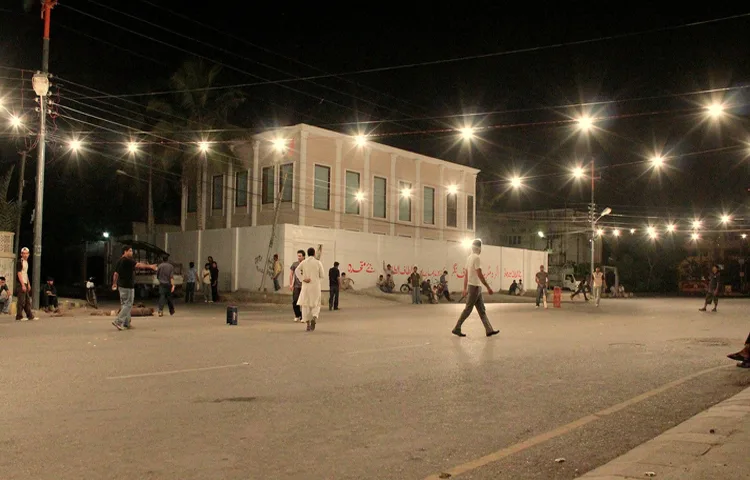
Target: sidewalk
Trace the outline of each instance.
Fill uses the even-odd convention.
[[[594,480],[613,480],[655,478],[661,480],[735,480],[750,479],[750,387],[739,394],[701,413],[648,442],[579,478]]]

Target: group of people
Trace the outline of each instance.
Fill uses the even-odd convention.
[[[219,301],[218,286],[218,281],[219,271],[217,263],[210,255],[202,270],[199,275],[194,262],[190,262],[189,266],[185,279],[185,303],[195,303],[195,290],[203,289],[204,303],[212,303]]]

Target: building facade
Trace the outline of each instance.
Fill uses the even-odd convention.
[[[181,231],[288,224],[412,238],[458,242],[476,235],[476,169],[304,124],[300,124],[254,135],[250,141],[237,142],[231,146],[236,160],[226,158],[212,159],[211,151],[206,152],[207,160],[195,173],[183,179]],[[204,186],[204,195],[198,195],[199,184]]]
[[[494,245],[537,250],[546,250],[549,255],[549,265],[555,267],[591,262],[591,225],[588,219],[588,213],[572,209],[550,209],[497,214],[482,212],[478,213],[478,221],[481,226],[477,233],[482,238]],[[595,263],[601,263],[602,255],[602,240],[598,236],[595,240]]]

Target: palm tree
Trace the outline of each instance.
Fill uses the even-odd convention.
[[[234,157],[224,141],[230,139],[224,130],[230,127],[229,116],[244,100],[243,94],[237,90],[212,90],[216,85],[216,80],[222,68],[218,65],[208,65],[202,60],[188,60],[170,77],[169,87],[176,91],[171,102],[156,99],[149,101],[148,110],[158,116],[161,120],[152,126],[152,131],[158,136],[183,141],[179,146],[166,144],[155,147],[155,152],[162,158],[165,168],[177,161],[181,165],[183,184],[188,185],[188,179],[195,179],[198,230],[203,230],[205,226],[205,189],[208,181],[207,174],[207,165],[209,157],[218,162],[234,161]],[[199,152],[197,148],[183,147],[185,145],[195,144],[200,141],[208,141],[212,143],[211,152]]]

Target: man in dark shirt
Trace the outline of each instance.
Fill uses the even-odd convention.
[[[710,273],[709,280],[708,289],[705,300],[704,307],[698,310],[705,312],[709,304],[713,301],[714,307],[711,312],[717,312],[719,290],[720,290],[721,285],[719,269],[718,265],[713,265],[711,275]]]
[[[447,277],[448,275],[448,270],[444,271],[440,278],[440,283],[442,295],[450,302],[452,302],[450,295]]]
[[[166,302],[169,309],[170,315],[174,315],[175,311],[174,305],[172,301],[172,295],[174,291],[174,266],[168,262],[168,257],[165,256],[161,264],[158,265],[157,270],[157,277],[159,284],[158,316],[163,316],[163,309]]]
[[[135,269],[157,270],[156,265],[137,262],[133,259],[133,250],[131,246],[124,245],[122,249],[123,253],[121,257],[116,264],[113,276],[112,290],[118,290],[121,303],[121,307],[117,317],[112,323],[118,330],[128,329],[132,328],[130,315],[135,295]]]
[[[50,276],[47,281],[42,290],[42,295],[40,299],[42,301],[42,305],[45,311],[49,312],[51,308],[54,308],[55,313],[59,311],[56,288],[54,284],[54,279]]]
[[[418,271],[418,267],[414,266],[411,274],[409,277],[409,283],[411,287],[412,291],[412,304],[420,304],[422,303],[420,294],[421,276]]]
[[[537,286],[536,308],[539,308],[540,304],[543,300],[544,307],[546,310],[547,306],[547,300],[546,296],[549,278],[547,273],[545,270],[544,265],[541,265],[539,272],[536,273],[535,279]]]
[[[212,261],[209,271],[210,271],[210,275],[212,294],[212,299],[215,303],[219,301],[218,288],[218,283],[219,271],[218,266],[216,261]]]
[[[329,270],[328,274],[329,278],[329,310],[338,310],[340,283],[339,285],[340,272],[338,268],[340,262],[334,262],[333,267]]]
[[[297,261],[292,264],[290,268],[290,277],[289,281],[293,296],[293,311],[295,315],[295,322],[302,322],[302,314],[301,307],[297,305],[297,302],[301,293],[302,283],[294,274],[296,269],[302,261],[304,261],[306,254],[304,250],[297,250]]]

